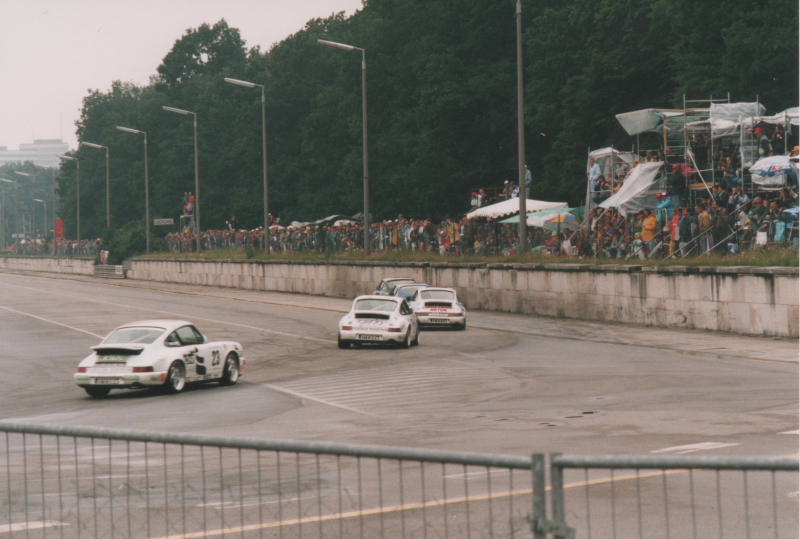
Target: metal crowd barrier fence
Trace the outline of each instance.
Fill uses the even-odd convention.
[[[205,537],[274,538],[438,538],[694,537],[718,536],[735,537],[797,537],[797,475],[775,473],[798,470],[798,459],[751,458],[747,459],[656,457],[587,457],[551,456],[550,487],[546,486],[545,455],[526,457],[312,442],[286,441],[0,422],[0,535],[11,538],[139,538],[184,539]],[[721,470],[741,470],[744,475],[744,496],[736,510],[728,498],[738,496],[733,478],[719,476]],[[757,470],[771,471],[771,488],[764,489],[747,478]],[[673,512],[691,510],[691,526]],[[688,492],[675,482],[679,475],[689,480]],[[615,469],[635,469],[635,474],[615,475]],[[583,476],[565,482],[566,476],[582,470]],[[547,519],[546,500],[549,492],[552,510]],[[722,498],[730,505],[713,510]],[[711,488],[711,505],[704,501]],[[716,517],[706,523],[709,511]]]
[[[798,538],[798,459],[774,457],[671,456],[667,455],[631,456],[571,456],[555,453],[550,455],[550,488],[544,486],[544,454],[534,454],[534,538],[541,539],[551,532],[554,539],[580,537],[717,538]],[[550,519],[546,517],[545,490],[550,490],[551,506]]]

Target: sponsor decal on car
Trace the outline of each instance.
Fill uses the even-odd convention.
[[[129,356],[125,355],[100,355],[97,361],[100,363],[124,363],[128,360]]]

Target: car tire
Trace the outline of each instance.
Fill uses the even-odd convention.
[[[411,336],[412,328],[410,325],[409,328],[404,339],[399,345],[400,347],[404,349],[408,349],[411,345]]]
[[[351,344],[350,341],[344,340],[341,337],[341,335],[339,335],[337,340],[338,342],[338,348],[341,349],[349,349]]]
[[[111,389],[106,387],[84,387],[85,390],[88,395],[93,398],[102,398],[106,397],[110,393]]]
[[[239,375],[239,362],[237,356],[231,351],[226,358],[222,377],[220,380],[220,385],[227,386],[234,385],[238,381]]]
[[[186,382],[186,373],[184,365],[179,361],[175,361],[170,365],[164,385],[165,391],[170,394],[176,394],[181,392],[185,388]]]
[[[416,335],[414,339],[411,343],[412,346],[418,346],[420,343],[420,330],[418,325]]]

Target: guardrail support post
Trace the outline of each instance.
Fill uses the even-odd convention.
[[[553,539],[571,539],[574,535],[574,530],[571,535],[569,528],[567,528],[565,520],[565,505],[563,485],[563,468],[553,462],[562,453],[550,453],[550,460],[551,500],[552,505]]]
[[[545,455],[541,453],[533,453],[532,458],[533,503],[532,523],[533,539],[546,539],[546,530],[545,526],[546,518],[545,469]]]

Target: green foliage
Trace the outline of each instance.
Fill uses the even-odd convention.
[[[131,258],[146,252],[146,235],[143,223],[134,221],[117,228],[113,227],[105,232],[103,239],[103,250],[109,251],[109,257],[108,264],[114,265],[118,265]]]
[[[164,112],[163,104],[198,113],[200,200],[203,228],[221,228],[234,213],[243,228],[263,225],[260,91],[225,84],[225,76],[265,85],[266,98],[271,212],[284,222],[313,220],[332,213],[354,214],[362,210],[361,54],[320,46],[317,39],[343,42],[367,49],[371,201],[373,218],[458,216],[468,209],[469,190],[517,180],[515,5],[514,0],[365,0],[363,9],[347,19],[342,13],[311,21],[301,30],[265,51],[247,48],[238,31],[222,21],[187,30],[166,54],[146,88],[115,81],[108,92],[91,91],[84,100],[78,138],[110,147],[112,228],[144,220],[144,155],[141,137],[114,129],[119,124],[149,133],[151,217],[179,217],[185,191],[194,191],[194,155],[192,117]],[[680,106],[683,94],[692,99],[731,94],[733,100],[754,101],[757,95],[772,113],[797,105],[798,53],[798,5],[780,0],[715,2],[682,0],[577,0],[559,3],[523,0],[527,161],[534,175],[534,198],[579,203],[585,188],[585,159],[587,147],[630,147],[631,141],[613,115],[649,107]],[[100,237],[105,229],[105,162],[102,150],[81,149],[81,225],[83,237]],[[64,161],[61,172],[60,193],[67,237],[75,237],[76,163]]]

